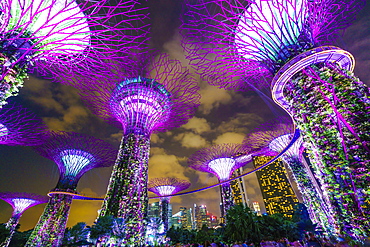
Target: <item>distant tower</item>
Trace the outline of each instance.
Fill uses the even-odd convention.
[[[37,145],[45,141],[45,138],[47,138],[47,127],[40,118],[39,118],[33,113],[19,105],[13,104],[8,104],[1,109],[0,110],[0,144],[7,145],[17,145],[28,146]]]
[[[6,192],[5,192],[0,194],[0,199],[3,200],[12,206],[13,210],[12,216],[7,223],[6,226],[10,231],[8,236],[3,243],[0,243],[0,246],[7,247],[11,241],[12,237],[19,222],[19,220],[23,213],[29,208],[35,206],[39,204],[45,203],[48,201],[48,197],[29,193]]]
[[[294,179],[302,196],[304,203],[309,210],[311,219],[314,223],[318,223],[325,231],[331,235],[334,234],[335,224],[332,208],[328,199],[323,193],[314,176],[309,166],[302,162],[303,157],[301,157],[302,144],[302,140],[300,137],[282,156],[282,160],[285,161],[292,173]],[[285,147],[289,144],[294,134],[294,126],[290,119],[281,118],[265,124],[255,129],[245,138],[244,143],[248,144],[251,148],[260,148],[267,147],[278,154],[283,151]]]
[[[98,139],[80,134],[71,132],[52,132],[50,139],[46,143],[36,147],[36,151],[41,155],[55,162],[59,169],[60,175],[58,183],[52,194],[46,207],[37,224],[27,242],[25,246],[59,246],[63,237],[73,197],[70,193],[76,193],[77,184],[80,178],[88,171],[94,168],[112,166],[114,162],[116,150],[108,143]]]
[[[298,204],[298,200],[288,180],[286,171],[281,161],[278,160],[273,162],[266,167],[256,172],[257,177],[259,182],[267,213],[270,214],[280,213],[287,217],[292,217],[294,211],[294,207]],[[257,168],[271,160],[274,157],[266,156],[254,156],[253,159],[254,166]]]
[[[370,118],[370,89],[354,75],[355,60],[350,53],[333,45],[344,29],[351,24],[359,10],[365,5],[365,1],[359,0],[336,1],[332,0],[265,0],[243,1],[219,0],[188,1],[183,24],[184,46],[191,62],[206,82],[230,89],[258,89],[272,95],[272,99],[290,115],[301,133],[306,148],[310,150],[310,159],[317,177],[333,208],[338,233],[343,234],[355,240],[362,241],[370,234],[370,208],[366,206],[366,200],[369,196],[368,187],[370,176],[370,127],[368,123]]]
[[[59,69],[72,71],[85,66],[92,68],[98,66],[104,59],[104,63],[110,62],[108,58],[119,57],[114,53],[125,52],[130,46],[134,48],[141,44],[137,39],[141,38],[140,33],[135,30],[133,23],[146,15],[140,15],[135,9],[136,1],[117,1],[112,5],[109,0],[93,1],[58,0],[1,0],[0,5],[0,109],[8,97],[17,95],[18,91],[31,68],[37,67],[39,74],[61,76]],[[120,15],[126,18],[115,18]],[[86,63],[82,67],[81,63]]]
[[[161,206],[161,218],[163,222],[164,226],[164,232],[167,233],[169,224],[168,207],[170,201],[171,195],[186,189],[190,187],[191,184],[188,181],[176,178],[172,178],[168,177],[170,178],[155,178],[150,180],[148,184],[148,191],[150,191],[154,193],[159,196],[163,196],[160,198]]]
[[[77,87],[80,87],[82,96],[91,108],[93,112],[105,119],[118,125],[120,124],[123,129],[123,136],[118,156],[109,183],[107,193],[102,206],[100,216],[111,215],[125,219],[131,225],[126,230],[126,240],[125,244],[138,245],[143,242],[148,200],[147,190],[148,166],[151,133],[165,131],[183,125],[193,114],[199,103],[200,96],[198,92],[199,87],[188,69],[182,66],[178,60],[170,60],[167,55],[159,55],[156,59],[154,54],[140,56],[138,60],[129,62],[130,66],[123,71],[108,72],[90,77],[81,77]],[[112,79],[106,73],[112,73]]]
[[[235,204],[241,204],[248,205],[248,199],[245,186],[244,177],[240,177],[240,178],[234,180],[230,182],[231,187],[234,201]],[[237,169],[233,172],[232,177],[235,177],[243,174],[243,170],[242,167],[238,169]]]
[[[188,162],[189,166],[194,169],[200,171],[211,173],[215,175],[219,180],[220,182],[228,180],[231,176],[234,171],[244,165],[246,163],[238,163],[233,157],[233,156],[243,152],[243,146],[239,144],[234,144],[230,143],[226,144],[214,145],[210,147],[201,149],[189,157]],[[226,215],[226,213],[230,207],[234,204],[233,200],[232,191],[229,183],[225,183],[221,185],[221,193],[223,209],[222,213],[222,217]]]

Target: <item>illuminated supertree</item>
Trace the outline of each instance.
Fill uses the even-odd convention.
[[[133,0],[125,1],[116,0],[113,4],[108,0],[78,1],[72,0],[3,0],[0,4],[0,107],[5,104],[6,98],[16,95],[31,69],[36,68],[38,74],[53,77],[60,75],[59,67],[71,71],[75,70],[79,67],[90,68],[93,72],[95,66],[99,66],[103,59],[105,64],[113,57],[122,56],[128,48],[134,48],[142,45],[145,29],[138,31],[146,25],[141,23],[145,16],[144,14],[138,14],[137,1]]]
[[[33,113],[19,105],[13,104],[9,104],[0,109],[0,144],[7,145],[17,145],[28,146],[37,145],[43,142],[47,135],[47,127],[40,118],[39,118]]]
[[[8,246],[11,240],[17,226],[20,218],[25,211],[29,208],[35,206],[39,204],[45,203],[48,201],[48,197],[30,193],[5,192],[0,193],[0,199],[3,200],[12,206],[13,210],[12,216],[9,220],[6,225],[7,229],[9,229],[9,236],[5,239],[3,243],[0,243],[0,246],[4,247]]]
[[[164,226],[164,232],[167,233],[168,227],[168,205],[170,201],[171,195],[175,194],[190,187],[191,183],[185,180],[180,179],[176,178],[169,177],[167,178],[155,178],[150,180],[148,184],[148,191],[150,191],[154,193],[159,196],[163,196],[160,198],[161,206],[161,218],[163,222]]]
[[[317,182],[309,166],[302,156],[303,144],[302,138],[299,138],[281,157],[292,172],[293,177],[302,196],[303,202],[308,209],[310,214],[310,218],[330,235],[335,234],[334,229],[336,229],[333,214],[333,210],[327,197],[322,192],[320,186]],[[251,133],[246,136],[243,143],[249,147],[258,149],[266,147],[277,154],[282,152],[289,144],[294,134],[294,127],[290,119],[286,118],[282,118],[267,123],[251,131]]]
[[[215,175],[219,180],[221,182],[225,181],[231,178],[232,173],[237,169],[245,165],[243,162],[239,162],[233,157],[241,153],[245,153],[245,149],[242,145],[238,144],[226,143],[228,144],[224,144],[214,145],[210,147],[201,149],[196,152],[189,157],[188,162],[189,166],[194,169],[199,171],[211,173]],[[229,182],[221,184],[221,193],[223,209],[222,216],[226,216],[228,209],[234,204],[233,201],[232,191]]]
[[[176,60],[170,60],[167,55],[160,55],[156,59],[154,54],[143,56],[130,62],[130,67],[123,72],[117,71],[102,72],[101,76],[94,74],[95,78],[82,76],[77,85],[80,89],[82,97],[88,104],[94,113],[111,122],[120,124],[123,128],[123,136],[118,156],[110,180],[106,196],[99,216],[110,215],[125,219],[127,226],[126,244],[136,245],[143,243],[145,232],[145,221],[148,201],[147,186],[150,137],[153,132],[165,131],[182,125],[192,116],[199,103],[199,96],[197,83],[187,68],[182,67],[180,62]],[[109,73],[111,78],[107,77]]]
[[[76,193],[77,184],[80,178],[88,171],[94,168],[112,166],[114,162],[116,150],[107,142],[88,136],[72,132],[51,132],[51,137],[45,144],[35,147],[36,151],[41,155],[55,162],[59,169],[60,175],[59,180],[55,188],[50,195],[49,201],[44,210],[37,224],[27,242],[25,246],[59,246],[63,237],[73,197],[72,193]]]
[[[203,1],[189,1],[184,19],[183,32],[186,39],[184,45],[189,53],[189,57],[205,79],[211,83],[231,89],[271,88],[273,100],[290,114],[301,133],[307,149],[311,150],[310,156],[315,173],[335,210],[335,214],[339,232],[358,240],[369,234],[370,210],[369,182],[370,176],[369,166],[370,162],[370,124],[368,120],[370,116],[370,90],[351,73],[354,68],[354,60],[351,54],[337,47],[330,46],[342,30],[349,25],[358,11],[365,3],[361,0],[299,0],[255,1],[205,0]]]

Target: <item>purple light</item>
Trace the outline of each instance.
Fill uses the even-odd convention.
[[[0,136],[5,136],[9,134],[9,131],[6,127],[6,126],[0,123]]]
[[[59,184],[65,189],[74,189],[81,176],[89,170],[98,167],[112,166],[114,164],[115,150],[110,144],[96,138],[72,132],[51,132],[49,140],[43,144],[34,148],[41,155],[54,161],[58,166],[60,173],[60,177]]]
[[[112,94],[111,103],[111,108],[117,119],[121,121],[121,122],[129,132],[132,125],[145,131],[152,131],[158,123],[168,121],[168,112],[171,108],[172,105],[169,92],[160,84],[150,79],[143,78],[139,76],[140,77],[125,80],[116,87]]]
[[[232,158],[219,158],[209,162],[208,165],[217,175],[221,182],[222,181],[229,179],[231,174],[235,169],[233,169],[236,163],[236,161]]]
[[[18,214],[23,212],[28,208],[34,204],[36,203],[36,201],[32,199],[24,198],[13,198],[12,201],[14,205],[14,212]]]
[[[48,137],[47,132],[47,127],[40,118],[39,118],[33,113],[19,105],[13,104],[8,104],[0,109],[0,144],[9,145],[23,145],[28,146],[37,145],[43,142]]]
[[[238,51],[240,55],[247,59],[254,59],[258,58],[261,60],[270,59],[275,60],[281,49],[288,48],[297,43],[299,37],[303,32],[303,27],[308,15],[308,10],[307,1],[303,0],[278,0],[274,1],[258,0],[248,6],[248,7],[241,15],[236,28],[235,43]]]
[[[75,176],[82,171],[85,167],[89,165],[92,159],[93,161],[94,157],[90,154],[81,150],[78,150],[72,149],[70,150],[65,150],[60,153],[62,162],[63,161],[64,165],[66,168],[65,174],[68,176]]]
[[[292,133],[288,134],[282,135],[274,139],[269,143],[268,147],[272,150],[278,153],[279,153],[289,144],[292,139],[294,134]],[[283,156],[295,157],[299,157],[301,146],[302,148],[303,142],[302,137],[300,137],[284,154]]]
[[[189,157],[188,162],[189,166],[194,169],[200,171],[212,173],[218,177],[220,181],[224,180],[229,179],[233,171],[239,168],[245,164],[237,162],[237,160],[243,161],[243,159],[239,159],[235,158],[238,154],[242,153],[246,153],[248,147],[237,144],[228,143],[226,144],[214,145],[210,147],[201,149]]]
[[[162,185],[164,186],[159,186],[156,188],[158,192],[161,196],[168,196],[172,194],[173,194],[173,192],[176,188],[174,186],[166,185]]]

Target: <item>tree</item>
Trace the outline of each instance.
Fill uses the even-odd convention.
[[[89,230],[87,227],[86,223],[82,222],[80,222],[70,228],[67,228],[64,235],[63,241],[63,245],[68,245],[77,243],[83,241],[87,241]]]
[[[226,217],[225,236],[228,240],[235,241],[243,241],[247,240],[252,242],[256,245],[259,245],[261,238],[261,227],[256,214],[252,212],[250,208],[242,204],[238,204],[231,207],[227,212]]]
[[[294,241],[299,239],[299,234],[297,226],[297,224],[288,218],[285,217],[281,214],[275,214],[271,215],[264,215],[260,217],[259,218],[260,225],[263,229],[263,231],[261,235],[262,239],[272,241],[278,241],[283,238],[287,238],[291,241]]]
[[[96,243],[100,243],[101,242],[105,240],[103,239],[109,238],[111,235],[114,219],[114,217],[110,215],[106,215],[108,216],[103,216],[99,218],[98,219],[91,228],[90,231],[90,238],[96,241]]]

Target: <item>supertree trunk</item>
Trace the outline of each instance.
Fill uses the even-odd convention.
[[[108,215],[131,220],[126,223],[127,228],[126,233],[125,244],[132,245],[138,245],[143,243],[145,234],[145,219],[147,214],[148,198],[147,188],[148,172],[148,166],[150,143],[150,136],[145,134],[130,133],[123,136],[119,152],[112,174],[108,188],[107,195],[103,203],[100,216]]]
[[[45,209],[32,233],[27,242],[25,246],[33,247],[38,246],[51,246],[55,247],[60,246],[63,238],[73,197],[72,195],[60,194],[53,194],[50,199]]]
[[[226,216],[227,212],[230,208],[230,207],[234,205],[233,200],[232,190],[230,184],[231,183],[226,183],[221,185],[221,192],[223,208],[223,214],[226,220]]]
[[[336,228],[333,216],[332,217],[333,212],[330,206],[326,204],[324,199],[313,183],[308,171],[302,162],[296,157],[284,157],[284,161],[288,164],[289,169],[291,170],[299,190],[302,196],[303,202],[308,209],[310,213],[310,217],[313,222],[318,224],[330,235],[335,235],[334,231]]]
[[[369,165],[370,161],[370,122],[370,96],[369,89],[355,77],[351,73],[337,67],[333,64],[320,64],[304,69],[288,82],[285,88],[284,95],[290,105],[288,110],[295,120],[298,128],[302,130],[303,137],[308,149],[312,151],[310,155],[316,174],[324,188],[323,189],[336,211],[334,215],[340,227],[339,231],[358,239],[362,238],[370,233],[369,202],[368,186],[370,177]]]
[[[161,218],[164,225],[164,232],[167,233],[169,225],[168,210],[170,199],[167,197],[163,198],[161,198]]]
[[[10,243],[13,235],[17,226],[19,222],[19,220],[21,216],[21,214],[16,214],[11,217],[7,223],[6,226],[9,230],[9,234],[7,238],[1,243],[0,242],[0,247],[5,247],[9,246]]]

